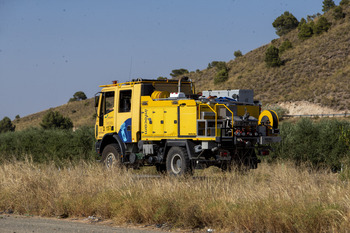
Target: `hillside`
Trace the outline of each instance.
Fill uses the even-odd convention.
[[[264,103],[277,103],[293,101],[306,101],[324,106],[330,107],[335,110],[349,111],[350,107],[350,14],[350,7],[348,6],[342,8],[346,14],[346,18],[335,21],[332,15],[332,10],[324,15],[332,25],[328,32],[315,36],[304,41],[298,40],[298,28],[288,34],[248,53],[226,63],[229,69],[229,77],[227,81],[214,86],[214,78],[217,71],[215,67],[197,72],[190,72],[189,77],[194,80],[198,91],[210,89],[254,89],[256,97]],[[272,44],[277,48],[287,39],[292,42],[293,48],[284,52],[280,57],[286,64],[276,68],[268,68],[264,61],[266,48]],[[313,21],[317,22],[317,18]]]
[[[16,131],[25,129],[31,127],[39,127],[43,117],[49,110],[58,111],[64,116],[69,117],[73,122],[74,127],[78,128],[82,126],[93,126],[95,121],[94,115],[95,113],[94,103],[94,99],[92,97],[91,99],[83,100],[82,101],[70,102],[63,105],[33,114],[29,115],[13,121],[16,126]]]

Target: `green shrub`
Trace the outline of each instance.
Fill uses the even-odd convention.
[[[217,72],[214,78],[214,83],[215,85],[223,82],[227,81],[228,77],[228,70],[229,70],[227,66],[226,62],[222,61],[213,61],[210,65],[212,66],[210,67],[215,67],[217,71]]]
[[[219,71],[223,69],[227,69],[227,65],[226,62],[222,61],[212,61],[208,66],[208,67],[212,67],[210,68],[214,67],[218,70],[216,71]]]
[[[239,50],[238,50],[234,52],[234,56],[237,58],[243,56],[242,52]]]
[[[312,25],[310,22],[309,24],[305,23],[303,25],[302,24],[298,33],[298,38],[302,40],[305,40],[312,37],[313,35],[313,30]]]
[[[324,16],[321,16],[316,23],[314,28],[313,33],[318,35],[324,33],[322,32],[327,32],[331,26],[331,23],[329,22],[328,21]]]
[[[223,82],[227,81],[228,77],[228,71],[225,67],[224,69],[219,70],[216,75],[214,79],[214,83],[215,85]]]
[[[339,20],[345,17],[345,12],[344,14],[342,7],[340,6],[336,6],[338,7],[335,7],[333,12],[333,16],[335,20]]]
[[[51,111],[51,110],[45,114],[40,125],[43,129],[50,129],[54,128],[63,129],[71,129],[73,128],[73,124],[70,118],[66,117],[65,117],[62,115],[57,111]]]
[[[276,18],[274,22],[272,24],[273,26],[276,30],[276,34],[279,36],[285,35],[286,34],[296,28],[298,28],[297,27],[299,23],[297,19],[290,13],[287,10],[285,13],[280,16]]]
[[[299,23],[298,26],[298,30],[300,31],[302,25],[306,24],[308,22],[304,19],[306,18],[302,18]]]
[[[0,133],[4,133],[6,132],[13,131],[15,130],[15,126],[12,123],[9,117],[4,117],[0,122]]]
[[[265,55],[265,62],[268,67],[277,67],[283,64],[279,56],[279,49],[272,45],[266,50]]]
[[[324,0],[323,2],[323,6],[322,10],[323,12],[327,12],[331,9],[336,6],[333,0]]]
[[[289,49],[293,48],[292,44],[288,39],[284,41],[279,48],[279,53],[281,54],[285,51]]]
[[[92,128],[84,127],[75,131],[75,132],[66,130],[52,129],[46,130],[38,128],[33,128],[23,131],[5,133],[0,135],[0,161],[14,159],[19,160],[23,160],[29,155],[35,163],[54,162],[59,165],[68,162],[74,162],[82,159],[87,160],[94,160],[95,158],[94,141],[95,143],[94,135],[94,131]]]
[[[345,121],[325,119],[316,122],[309,119],[303,118],[295,123],[285,122],[280,126],[282,142],[275,145],[275,149],[274,156],[280,158],[294,161],[297,164],[307,163],[315,167],[328,167],[338,171],[341,167],[342,161],[350,155],[349,149],[342,137],[342,131],[346,130],[350,130],[350,123]]]

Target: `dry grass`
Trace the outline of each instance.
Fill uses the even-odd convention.
[[[0,167],[0,210],[11,209],[20,214],[32,214],[44,216],[52,216],[67,215],[71,217],[83,217],[94,215],[107,219],[113,219],[115,223],[168,224],[174,227],[193,228],[211,227],[219,232],[344,232],[350,229],[350,188],[348,184],[340,180],[337,174],[330,174],[326,172],[311,172],[304,169],[297,168],[289,164],[278,164],[274,165],[262,164],[259,169],[244,175],[237,173],[221,173],[213,171],[204,171],[200,177],[175,179],[171,177],[149,178],[144,178],[123,170],[108,171],[98,165],[83,163],[69,168],[59,169],[53,166],[36,165],[29,162],[4,163]]]

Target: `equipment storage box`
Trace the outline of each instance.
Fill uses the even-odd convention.
[[[202,96],[203,98],[207,98],[210,96],[215,96],[218,98],[223,97],[230,98],[237,101],[238,102],[250,103],[254,103],[254,94],[253,90],[245,89],[238,89],[236,90],[213,90],[204,91],[202,92]]]

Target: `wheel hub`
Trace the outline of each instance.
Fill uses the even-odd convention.
[[[115,157],[113,153],[109,153],[107,156],[106,161],[106,167],[111,168],[109,167],[113,167],[113,165],[115,162]]]
[[[174,155],[171,161],[171,167],[172,171],[176,174],[179,174],[181,172],[182,164],[182,159],[180,155],[179,154],[175,154],[177,155]]]

